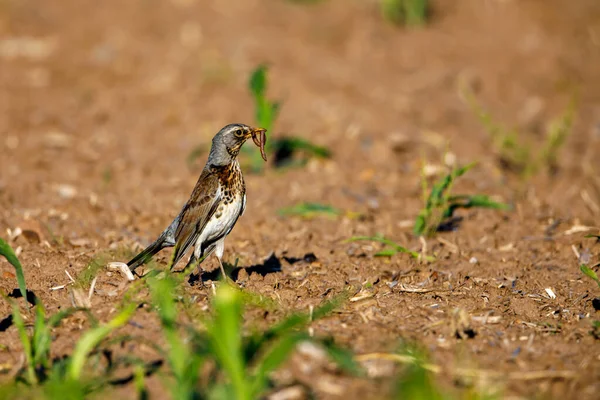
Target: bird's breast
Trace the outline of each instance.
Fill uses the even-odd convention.
[[[224,237],[229,233],[237,221],[243,210],[243,193],[239,193],[236,195],[232,195],[230,199],[227,202],[223,197],[215,212],[209,220],[198,238],[195,248],[199,252],[203,243],[209,243]]]

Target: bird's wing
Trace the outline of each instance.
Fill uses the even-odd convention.
[[[220,183],[217,175],[208,170],[204,170],[195,186],[188,202],[181,211],[179,218],[179,222],[174,235],[176,246],[173,258],[173,267],[195,242],[216,210],[222,198]]]

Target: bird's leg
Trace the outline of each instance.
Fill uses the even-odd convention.
[[[222,274],[224,280],[227,280],[228,278],[227,274],[225,272],[224,267],[222,263],[221,257],[217,257]]]
[[[199,264],[197,261],[198,259],[194,253],[192,253],[186,266],[183,270],[187,273],[193,272],[193,268],[194,270],[198,265]]]

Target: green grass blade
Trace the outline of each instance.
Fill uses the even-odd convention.
[[[18,284],[21,294],[25,300],[27,299],[26,286],[24,275],[23,271],[22,266],[9,244],[0,238],[0,255],[4,256],[10,264],[14,267],[16,274]]]
[[[311,339],[307,333],[297,333],[295,334],[287,334],[275,341],[260,359],[257,363],[252,384],[252,398],[260,398],[267,386],[268,374],[275,370],[284,362],[285,362],[298,343],[302,341]]]
[[[222,366],[231,381],[231,384],[235,393],[235,398],[239,400],[248,400],[252,399],[250,383],[246,379],[245,368],[245,364],[242,353],[242,328],[241,324],[242,312],[242,301],[239,293],[227,284],[221,284],[218,289],[213,302],[215,315],[213,320],[208,329],[211,346],[218,363]]]
[[[88,354],[104,339],[113,331],[128,322],[135,312],[137,304],[129,304],[122,310],[111,320],[106,324],[93,329],[86,332],[76,344],[75,348],[68,367],[67,376],[72,380],[78,380],[81,376]]]
[[[330,340],[323,340],[319,342],[325,350],[329,356],[339,367],[348,372],[354,375],[358,376],[362,375],[363,371],[361,366],[357,363],[352,352],[348,350],[341,347],[337,346]]]
[[[394,249],[384,249],[374,254],[374,256],[379,257],[391,257],[398,253],[398,251]]]
[[[393,249],[385,249],[375,254],[375,256],[392,256],[399,252],[405,253],[409,255],[414,258],[419,258],[420,253],[408,249],[390,240],[380,236],[359,236],[357,237],[353,237],[347,240],[347,242],[358,241],[374,241],[385,244],[389,246],[393,247]]]
[[[430,210],[434,207],[444,204],[445,200],[445,193],[449,192],[455,181],[455,180],[463,175],[468,171],[474,167],[477,163],[472,163],[453,170],[448,174],[442,178],[432,187],[431,192],[427,200],[426,205],[426,209]]]
[[[414,358],[413,362],[408,364],[406,368],[402,370],[401,374],[398,379],[396,389],[397,390],[396,397],[404,399],[425,400],[444,400],[445,398],[439,388],[435,384],[430,371],[427,370],[425,366],[427,362],[426,356],[422,350],[412,345],[406,345],[401,354]]]
[[[308,202],[304,202],[291,207],[281,208],[283,209],[278,210],[279,215],[284,216],[298,216],[306,218],[312,218],[318,215],[323,215],[331,217],[335,217],[341,215],[342,211],[334,206],[318,203]]]
[[[398,246],[397,245],[396,243],[382,236],[354,236],[344,241],[346,242],[363,241],[373,241],[388,245],[394,247]]]
[[[178,310],[177,305],[173,297],[177,290],[179,279],[168,274],[161,279],[154,277],[147,280],[150,290],[154,307],[160,318],[162,330],[168,344],[167,350],[157,348],[158,352],[167,357],[175,382],[172,387],[172,398],[184,398],[189,399],[197,397],[196,388],[198,377],[198,372],[203,362],[204,351],[198,351],[188,344],[186,336],[182,336],[177,324]],[[196,341],[203,344],[206,340],[203,336]],[[195,330],[191,330],[191,335],[199,336]],[[181,274],[182,277],[188,274]]]
[[[470,196],[464,195],[460,195],[456,196],[450,196],[448,206],[443,213],[443,218],[450,218],[458,208],[483,208],[503,210],[509,210],[512,208],[509,204],[497,202],[492,200],[486,195],[474,195]]]
[[[307,140],[299,137],[286,137],[279,139],[275,140],[273,146],[277,151],[284,151],[289,153],[293,153],[296,151],[304,151],[308,153],[313,156],[320,158],[327,158],[331,157],[331,151],[327,148],[323,146],[318,146]]]
[[[267,80],[266,76],[267,70],[267,66],[263,64],[258,66],[252,73],[248,82],[249,88],[251,92],[255,98],[259,98],[264,97],[266,90]]]
[[[413,229],[413,233],[417,236],[421,236],[426,234],[427,226],[427,219],[428,215],[427,210],[421,210],[421,211],[416,218],[415,221]]]
[[[153,304],[158,313],[161,323],[162,329],[168,344],[168,349],[167,354],[172,371],[178,383],[183,384],[187,362],[188,350],[177,330],[177,308],[173,296],[176,286],[175,281],[169,277],[161,279],[153,278],[148,280],[152,298]]]
[[[33,353],[33,347],[32,342],[27,333],[24,319],[16,302],[9,300],[12,306],[12,311],[13,321],[17,329],[26,359],[26,364],[27,380],[29,384],[34,385],[38,383],[37,376],[35,372],[35,367]]]
[[[145,368],[141,365],[137,365],[134,369],[134,386],[136,390],[137,395],[140,400],[148,399],[148,393],[146,388],[145,379]]]
[[[50,342],[51,344],[50,330],[46,322],[45,315],[45,310],[41,302],[38,302],[35,307],[35,313],[34,330],[32,340],[32,346],[33,362],[35,366],[42,364],[44,367],[49,368],[50,362],[49,358]]]
[[[567,138],[571,132],[574,120],[576,107],[576,99],[573,97],[564,113],[551,122],[547,135],[546,141],[541,151],[540,156],[543,162],[550,167],[555,167],[557,163],[559,150],[564,144]]]
[[[580,266],[580,270],[583,274],[587,276],[596,282],[600,288],[600,280],[597,275],[595,271],[590,268],[586,265],[585,264],[581,264]]]
[[[262,335],[266,338],[282,337],[285,333],[307,326],[312,321],[322,318],[337,308],[341,306],[342,303],[346,302],[350,295],[349,291],[344,291],[329,301],[327,301],[314,309],[312,315],[305,313],[294,313],[278,323],[272,326]]]
[[[428,0],[404,0],[405,21],[408,26],[420,26],[425,24],[426,22],[428,7]]]

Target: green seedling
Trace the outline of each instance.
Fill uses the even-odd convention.
[[[10,245],[2,239],[0,237],[0,255],[4,256],[10,264],[14,267],[15,271],[20,292],[24,299],[28,298],[27,297],[25,280],[23,270],[21,264]]]
[[[89,287],[91,283],[98,273],[106,264],[106,259],[102,256],[96,256],[88,263],[87,267],[82,270],[75,279],[75,285],[82,288]]]
[[[598,276],[595,271],[584,264],[580,264],[580,271],[585,275],[595,281],[600,288],[600,280]]]
[[[278,211],[279,215],[284,216],[299,216],[305,218],[313,218],[317,216],[326,216],[332,218],[338,217],[343,214],[343,211],[333,206],[319,203],[305,202],[306,203],[301,203],[291,207],[283,208]]]
[[[463,94],[467,102],[486,130],[499,157],[501,164],[507,169],[516,171],[524,178],[528,178],[534,175],[544,167],[551,173],[557,172],[559,154],[572,130],[576,107],[576,97],[572,98],[565,111],[551,122],[545,134],[545,140],[539,152],[533,152],[534,145],[525,141],[522,134],[515,128],[507,128],[495,121],[492,115],[479,104],[474,94],[468,90],[464,90]]]
[[[274,124],[280,110],[281,104],[279,101],[270,101],[266,96],[268,80],[267,76],[268,68],[266,65],[259,65],[252,73],[249,79],[248,84],[249,89],[253,97],[255,105],[255,119],[257,126],[267,130],[268,137],[265,146],[265,153],[269,155],[273,154],[274,138],[272,137]],[[251,171],[258,172],[262,171],[263,165],[263,161],[258,149],[247,146],[243,148],[245,152],[250,152],[251,156]]]
[[[415,346],[407,345],[401,350],[400,355],[408,360],[412,360],[412,362],[408,363],[397,379],[396,388],[396,398],[401,399],[428,400],[439,400],[448,399],[449,397],[443,396],[442,392],[435,384],[424,351]]]
[[[276,167],[299,165],[304,165],[309,157],[326,158],[330,157],[331,153],[327,148],[313,144],[308,140],[296,137],[287,137],[277,138],[273,136],[275,123],[281,108],[281,102],[277,101],[272,101],[267,98],[268,75],[268,67],[265,65],[261,65],[252,72],[248,82],[248,86],[254,100],[255,106],[255,117],[256,125],[267,130],[267,140],[265,146],[265,153],[271,156],[275,156],[274,163]],[[250,167],[253,172],[260,172],[264,167],[264,163],[257,148],[250,146],[246,146],[242,148],[244,152],[250,154]],[[292,161],[292,156],[298,152],[306,155],[296,162]]]
[[[86,332],[77,342],[73,353],[68,364],[67,377],[73,381],[77,381],[81,378],[87,358],[91,351],[95,349],[110,333],[124,325],[131,319],[138,305],[129,303],[115,317],[105,324],[94,328]]]
[[[18,331],[20,340],[24,351],[26,363],[25,369],[26,373],[26,380],[28,384],[34,385],[39,383],[39,379],[38,374],[45,375],[51,370],[50,345],[52,341],[51,330],[57,327],[63,319],[71,315],[79,309],[73,308],[65,309],[47,318],[44,306],[38,301],[35,307],[34,321],[32,334],[29,335],[21,312],[17,304],[11,301],[13,320]]]
[[[362,241],[373,241],[381,243],[386,245],[390,247],[376,253],[375,252],[375,256],[390,257],[396,254],[400,253],[404,253],[409,254],[412,258],[419,259],[423,259],[430,262],[435,261],[435,257],[431,256],[424,256],[420,253],[415,251],[410,250],[382,236],[360,236],[356,237],[352,237],[345,242]]]
[[[102,172],[102,180],[104,187],[107,187],[112,182],[113,178],[113,173],[111,168],[106,166]]]
[[[558,168],[558,155],[560,150],[563,146],[572,129],[575,113],[575,108],[576,102],[574,97],[570,102],[566,110],[561,115],[557,117],[551,122],[546,135],[546,140],[539,155],[540,163],[546,165],[551,172],[555,172]]]
[[[167,342],[167,348],[162,353],[168,362],[174,381],[170,386],[173,399],[193,399],[197,394],[197,382],[199,370],[204,360],[203,353],[194,350],[188,340],[182,336],[178,327],[177,319],[178,313],[177,306],[173,298],[173,294],[177,287],[177,281],[169,274],[163,278],[152,277],[147,280],[151,293],[153,305],[160,319],[163,333]]]
[[[428,186],[424,177],[423,180],[423,192],[425,200],[425,206],[419,213],[416,219],[413,231],[416,236],[430,236],[436,233],[442,224],[452,218],[456,210],[460,208],[487,208],[503,210],[509,210],[510,206],[506,204],[493,201],[488,196],[482,195],[451,195],[452,188],[456,180],[476,165],[474,162],[465,166],[453,170],[434,184],[427,196]]]
[[[25,319],[17,303],[5,295],[4,297],[12,306],[12,320],[17,330],[25,358],[24,368],[24,377],[19,373],[16,381],[4,386],[0,391],[7,394],[14,392],[22,396],[33,398],[61,398],[84,399],[88,393],[102,389],[102,384],[95,383],[82,376],[86,361],[91,351],[115,329],[127,322],[137,307],[134,303],[129,305],[107,324],[95,327],[85,333],[76,344],[72,355],[62,360],[53,360],[51,356],[52,330],[58,327],[62,320],[83,309],[73,308],[64,309],[50,316],[46,316],[46,310],[38,298],[34,308],[33,323],[31,327],[26,326]],[[26,286],[20,263],[8,245],[0,239],[0,249],[21,276],[20,283],[22,293],[26,293]],[[94,326],[95,320],[86,309],[88,316]],[[26,388],[21,387],[19,381],[28,384]]]
[[[253,333],[247,340],[242,336],[242,321],[243,303],[238,291],[226,285],[221,285],[213,302],[215,316],[208,326],[209,346],[218,363],[228,377],[228,383],[215,387],[215,392],[221,394],[223,398],[249,399],[262,398],[270,387],[269,374],[285,362],[299,343],[303,341],[312,341],[321,345],[338,365],[352,372],[356,372],[360,369],[353,361],[351,354],[335,346],[330,342],[312,338],[302,328],[315,319],[325,316],[343,300],[338,299],[314,310],[311,316],[302,314],[294,314],[266,331]]]
[[[409,26],[421,26],[426,24],[429,6],[429,0],[380,0],[380,10],[384,19],[390,22],[398,25],[403,24]]]
[[[312,315],[294,314],[265,331],[258,331],[246,336],[243,327],[244,295],[240,290],[231,286],[226,281],[220,284],[213,299],[213,316],[199,324],[187,325],[179,322],[178,304],[173,300],[173,293],[177,287],[177,281],[172,274],[168,273],[161,277],[157,275],[146,279],[152,295],[152,303],[160,317],[162,329],[168,345],[161,353],[168,361],[171,374],[174,381],[171,387],[172,398],[254,399],[263,397],[271,387],[269,374],[286,361],[299,342],[307,340],[311,340],[322,345],[334,360],[343,367],[353,371],[358,370],[350,354],[328,342],[310,338],[303,328],[313,320],[324,316],[341,303],[342,297],[315,309]],[[205,364],[216,365],[217,370],[210,377],[208,382],[199,383],[199,370]]]

